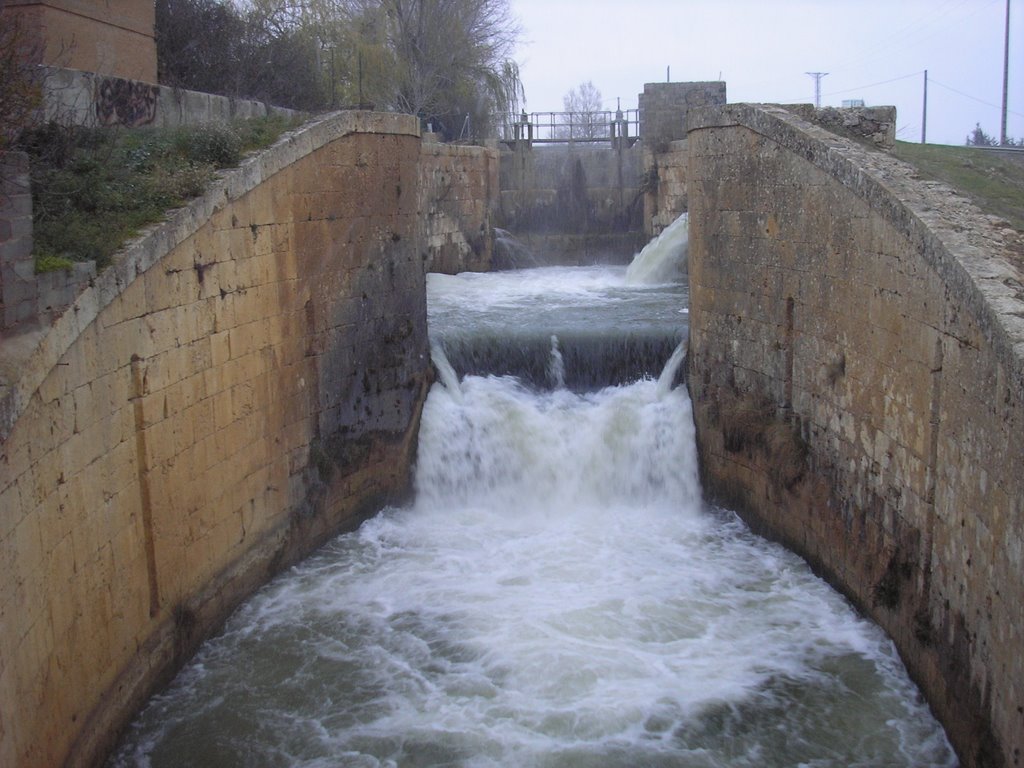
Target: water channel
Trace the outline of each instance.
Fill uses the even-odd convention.
[[[680,282],[637,283],[624,267],[582,267],[429,277],[429,323],[440,378],[429,394],[422,421],[413,503],[382,512],[269,584],[243,606],[166,690],[142,711],[111,766],[305,766],[711,767],[716,766],[954,766],[957,759],[887,638],[792,554],[753,535],[733,514],[701,500],[689,397],[679,382],[680,342],[686,336],[686,285]],[[636,371],[623,375],[623,357]]]

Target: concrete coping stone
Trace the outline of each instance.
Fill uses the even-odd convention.
[[[777,143],[833,177],[890,222],[911,241],[946,284],[966,302],[990,346],[1010,374],[1017,397],[1024,399],[1024,300],[1024,237],[1001,219],[986,214],[957,191],[940,182],[921,180],[915,168],[886,152],[867,148],[854,141],[831,133],[778,105],[732,104],[691,109],[687,118],[688,133],[715,127],[742,126]]]
[[[114,257],[114,263],[97,277],[47,330],[24,334],[14,343],[13,337],[3,339],[5,364],[0,372],[17,378],[0,381],[0,442],[5,441],[14,425],[45,378],[90,323],[135,280],[141,276],[175,247],[200,229],[216,211],[236,200],[294,162],[331,142],[349,135],[372,133],[420,137],[419,119],[413,115],[359,111],[342,111],[328,114],[283,135],[271,147],[245,159],[238,167],[223,171],[203,195],[168,213],[165,220],[152,225],[139,236],[126,244]]]

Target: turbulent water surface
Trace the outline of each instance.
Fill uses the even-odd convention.
[[[948,766],[956,763],[944,735],[910,682],[889,640],[789,553],[752,535],[731,513],[704,505],[698,484],[690,402],[671,374],[589,391],[529,387],[511,377],[448,374],[430,392],[422,422],[414,504],[383,512],[267,586],[233,616],[222,635],[208,642],[167,692],[151,700],[112,763],[118,766],[739,766]],[[446,307],[431,314],[437,346],[447,312],[457,319],[486,313],[484,303],[551,305],[530,285],[552,281],[544,270],[455,282],[443,278]],[[553,304],[574,295],[628,316],[630,296],[623,279],[584,271],[560,274]],[[666,316],[682,322],[678,288]],[[594,279],[620,281],[592,291]]]

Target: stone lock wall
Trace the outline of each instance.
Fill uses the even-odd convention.
[[[424,140],[421,156],[419,191],[424,243],[427,250],[426,271],[454,274],[461,271],[486,271],[490,269],[493,252],[492,222],[498,206],[499,172],[500,162],[498,149],[443,144]]]
[[[690,110],[712,105],[724,105],[726,101],[726,83],[719,81],[702,82],[647,83],[638,98],[640,117],[640,132],[643,143],[643,177],[644,231],[648,238],[658,235],[666,227],[688,210],[687,185],[688,152],[686,138],[687,116]]]
[[[638,144],[627,146],[573,144],[538,146],[519,141],[513,150],[501,152],[499,227],[509,230],[539,256],[542,263],[588,263],[608,259],[629,260],[642,245],[641,148]]]
[[[127,248],[55,323],[0,396],[0,765],[18,767],[95,765],[139,706],[254,587],[325,540],[407,493],[419,414],[431,377],[425,318],[425,265],[434,258],[423,206],[436,204],[424,183],[424,162],[455,170],[451,194],[461,199],[461,180],[486,174],[493,160],[485,150],[431,151],[424,161],[417,120],[408,116],[345,112],[306,127],[224,176],[213,189]],[[465,211],[466,241],[478,239],[485,206]]]
[[[690,377],[705,484],[709,494],[737,507],[754,527],[789,544],[887,630],[948,733],[964,766],[1017,766],[1024,763],[1024,475],[1024,277],[1021,236],[1004,224],[993,222],[945,187],[918,182],[910,169],[884,153],[867,150],[777,108],[733,105],[690,115]]]
[[[649,149],[644,149],[644,219],[645,233],[650,237],[656,236],[688,209],[687,175],[689,164],[689,154],[686,140],[671,141],[664,152],[656,152]]]

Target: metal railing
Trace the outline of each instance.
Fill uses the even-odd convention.
[[[535,112],[509,116],[503,126],[502,139],[506,141],[524,141],[528,143],[605,143],[638,138],[639,134],[639,109],[587,112]]]

